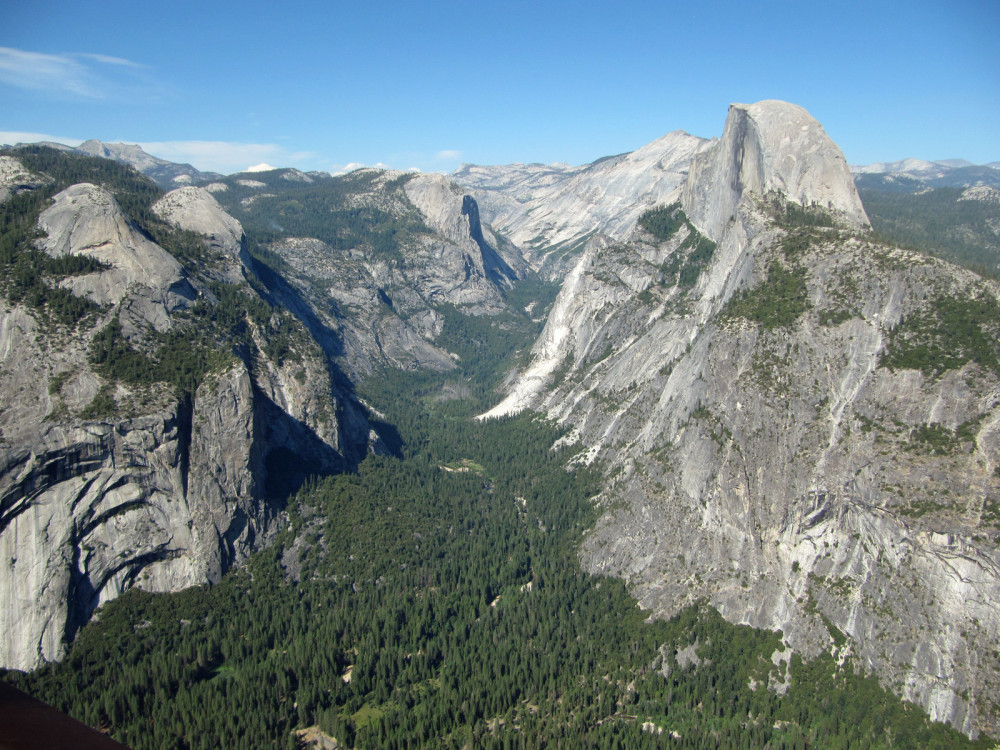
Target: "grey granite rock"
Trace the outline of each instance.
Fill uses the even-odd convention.
[[[849,653],[893,690],[967,733],[1000,730],[994,697],[1000,692],[1000,665],[994,645],[1000,634],[1000,482],[1000,380],[992,369],[972,362],[934,377],[919,371],[888,368],[885,356],[893,330],[903,320],[924,314],[939,299],[999,299],[998,284],[929,257],[881,245],[871,238],[843,158],[805,111],[778,102],[733,106],[722,141],[696,156],[682,198],[691,223],[718,243],[710,260],[687,289],[663,270],[683,255],[688,228],[663,241],[636,229],[625,243],[594,237],[565,281],[529,364],[490,417],[536,408],[565,425],[586,448],[583,461],[602,463],[609,478],[598,503],[603,515],[582,544],[581,561],[592,572],[620,576],[652,615],[666,616],[705,597],[730,621],[783,630],[786,643],[806,656],[830,649],[841,659]],[[805,292],[799,314],[771,328],[739,314],[735,300],[765,283],[775,265],[800,275]],[[795,231],[775,223],[774,201],[820,207],[840,222],[790,251],[784,240]],[[939,450],[920,440],[927,430],[947,445]],[[753,298],[764,306],[779,289],[766,287]]]
[[[85,275],[69,277],[60,283],[77,295],[86,297],[100,305],[120,305],[128,296],[132,315],[160,330],[170,327],[170,313],[193,302],[196,294],[177,259],[146,237],[124,213],[112,195],[103,188],[83,182],[67,188],[54,196],[53,204],[40,215],[39,226],[47,235],[39,241],[40,248],[54,257],[69,254],[86,256],[105,264],[107,269]]]
[[[64,329],[41,320],[32,309],[0,298],[0,633],[0,665],[28,670],[61,655],[98,606],[131,587],[167,592],[217,580],[231,566],[243,560],[272,531],[282,499],[306,472],[342,470],[377,445],[362,407],[331,378],[328,356],[304,330],[293,326],[287,356],[271,358],[260,322],[245,321],[255,349],[252,373],[245,361],[252,353],[238,351],[205,376],[195,392],[185,395],[166,383],[116,382],[91,362],[90,343],[109,321],[119,318],[132,346],[155,349],[150,327],[182,335],[192,323],[179,314],[211,281],[238,282],[237,293],[256,294],[242,283],[246,257],[242,230],[204,191],[191,190],[171,193],[155,207],[173,225],[206,235],[203,275],[191,281],[179,262],[139,231],[106,190],[82,183],[62,191],[38,221],[47,234],[39,243],[48,254],[86,254],[106,264],[105,270],[63,281],[75,294],[86,295],[105,306],[95,321]],[[94,411],[95,403],[113,403]],[[204,304],[217,304],[206,294]]]
[[[562,278],[570,269],[574,257],[571,251],[580,249],[587,239],[598,232],[618,241],[627,236],[643,212],[656,205],[676,200],[693,156],[710,146],[710,142],[676,130],[631,153],[606,158],[578,168],[562,165],[518,164],[496,167],[464,165],[451,175],[452,179],[470,189],[480,205],[484,219],[519,246],[535,269],[552,278]]]

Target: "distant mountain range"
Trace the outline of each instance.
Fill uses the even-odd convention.
[[[875,232],[886,241],[922,250],[995,277],[1000,276],[1000,161],[978,166],[958,159],[931,162],[907,158],[901,161],[851,167],[855,183]]]
[[[598,158],[593,163],[578,166],[533,164],[483,165],[463,164],[449,175],[454,181],[477,190],[477,197],[482,204],[484,194],[493,193],[497,201],[503,195],[505,219],[514,224],[514,231],[524,232],[538,224],[538,219],[528,223],[523,217],[535,203],[562,195],[569,187],[578,191],[582,180],[587,183],[586,175],[606,178],[610,174],[635,172],[643,167],[664,168],[661,164],[647,164],[648,156],[657,154],[664,139],[678,140],[683,135],[694,143],[703,140],[677,131],[632,153]],[[981,186],[1000,187],[1000,161],[978,165],[963,159],[928,160],[909,158],[903,160],[849,166],[859,188],[878,188],[912,192],[928,187],[966,187]],[[92,138],[76,147],[54,142],[40,142],[36,144],[64,151],[102,157],[129,164],[167,190],[188,185],[198,185],[219,179],[224,175],[214,172],[204,172],[187,163],[174,163],[149,154],[136,144],[107,143]],[[560,227],[553,238],[557,246],[580,240],[581,233],[570,227]],[[311,177],[327,176],[326,172],[308,172]],[[515,206],[525,203],[532,204],[519,212]],[[604,181],[613,185],[623,178]]]
[[[961,159],[930,161],[910,158],[894,162],[882,162],[861,166],[852,166],[851,170],[859,189],[870,188],[904,192],[915,192],[928,188],[948,187],[959,188],[979,186],[1000,187],[1000,161],[982,165],[976,165]]]
[[[40,142],[34,145],[49,147],[60,151],[104,158],[131,165],[139,171],[152,179],[162,188],[166,190],[213,180],[223,176],[213,172],[203,172],[186,163],[180,164],[172,162],[150,155],[136,144],[116,143],[106,143],[92,138],[75,147],[55,142]],[[28,145],[20,143],[16,146]]]

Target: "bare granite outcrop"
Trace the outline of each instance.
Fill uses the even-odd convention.
[[[577,257],[572,254],[597,232],[617,241],[624,239],[633,228],[639,216],[650,207],[675,200],[687,177],[687,171],[693,157],[710,146],[710,141],[679,131],[674,131],[630,153],[604,158],[583,166],[524,164],[493,166],[463,165],[450,176],[453,180],[471,190],[480,207],[485,220],[519,246],[534,269],[551,278],[563,279]]]
[[[651,614],[667,617],[704,596],[730,621],[781,630],[788,645],[807,656],[826,650],[854,658],[894,691],[968,734],[999,731],[1000,661],[994,646],[1000,634],[1000,379],[996,370],[973,359],[936,372],[892,365],[891,346],[903,321],[932,320],[937,305],[960,299],[996,306],[1000,287],[969,272],[921,254],[882,245],[872,238],[843,155],[804,110],[783,102],[732,106],[722,140],[695,156],[680,200],[689,222],[665,240],[637,228],[625,243],[594,237],[567,277],[528,365],[489,417],[535,408],[571,428],[570,438],[585,445],[584,461],[599,461],[610,477],[598,502],[603,515],[584,540],[580,560],[593,573],[620,576]],[[715,241],[711,258],[687,287],[666,269],[683,267],[694,231]],[[782,223],[782,208],[792,203],[814,212],[819,228]]]
[[[267,342],[248,319],[256,353],[236,350],[187,394],[166,384],[116,381],[92,363],[91,341],[114,319],[131,345],[148,348],[160,332],[181,332],[191,324],[178,314],[198,302],[218,304],[208,290],[211,282],[234,284],[247,295],[255,293],[244,285],[248,261],[242,229],[205,191],[188,188],[166,195],[153,208],[172,225],[205,236],[205,262],[193,273],[141,231],[104,188],[81,183],[60,191],[38,221],[46,235],[38,244],[47,254],[86,254],[104,264],[101,270],[61,281],[75,294],[88,297],[101,307],[94,320],[69,329],[51,324],[30,308],[0,298],[0,633],[0,665],[26,670],[60,657],[98,606],[134,586],[150,591],[173,591],[218,580],[228,568],[246,558],[273,529],[290,482],[308,472],[341,470],[365,454],[372,436],[363,408],[332,379],[326,354],[305,332],[292,340],[293,353],[283,358],[267,356]]]

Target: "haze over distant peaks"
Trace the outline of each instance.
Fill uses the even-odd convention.
[[[978,166],[964,159],[953,159],[930,161],[914,158],[909,158],[891,162],[879,162],[867,165],[852,165],[851,170],[853,174],[932,172],[941,174],[949,170],[958,168]]]
[[[1000,162],[977,165],[962,159],[952,159],[929,161],[913,158],[891,162],[881,162],[868,165],[854,165],[850,168],[860,187],[922,190],[928,188],[950,187],[961,188],[981,186],[1000,188]]]
[[[75,147],[53,142],[40,142],[32,145],[44,146],[58,150],[109,159],[128,164],[155,181],[161,188],[168,190],[186,185],[207,181],[222,176],[216,173],[203,172],[188,164],[179,164],[156,157],[146,152],[138,144],[116,143],[107,143],[94,139],[90,139]]]

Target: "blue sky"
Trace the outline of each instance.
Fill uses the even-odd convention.
[[[88,138],[139,143],[156,156],[228,173],[259,163],[336,171],[352,163],[449,172],[461,163],[560,162],[583,164],[602,156],[630,151],[676,128],[704,137],[720,136],[729,103],[778,98],[801,104],[817,118],[854,164],[896,160],[962,158],[978,163],[1000,160],[1000,3],[995,0],[824,2],[589,2],[453,2],[449,1],[201,2],[146,3],[36,0],[6,3],[0,34],[0,142],[49,138],[73,142]]]

